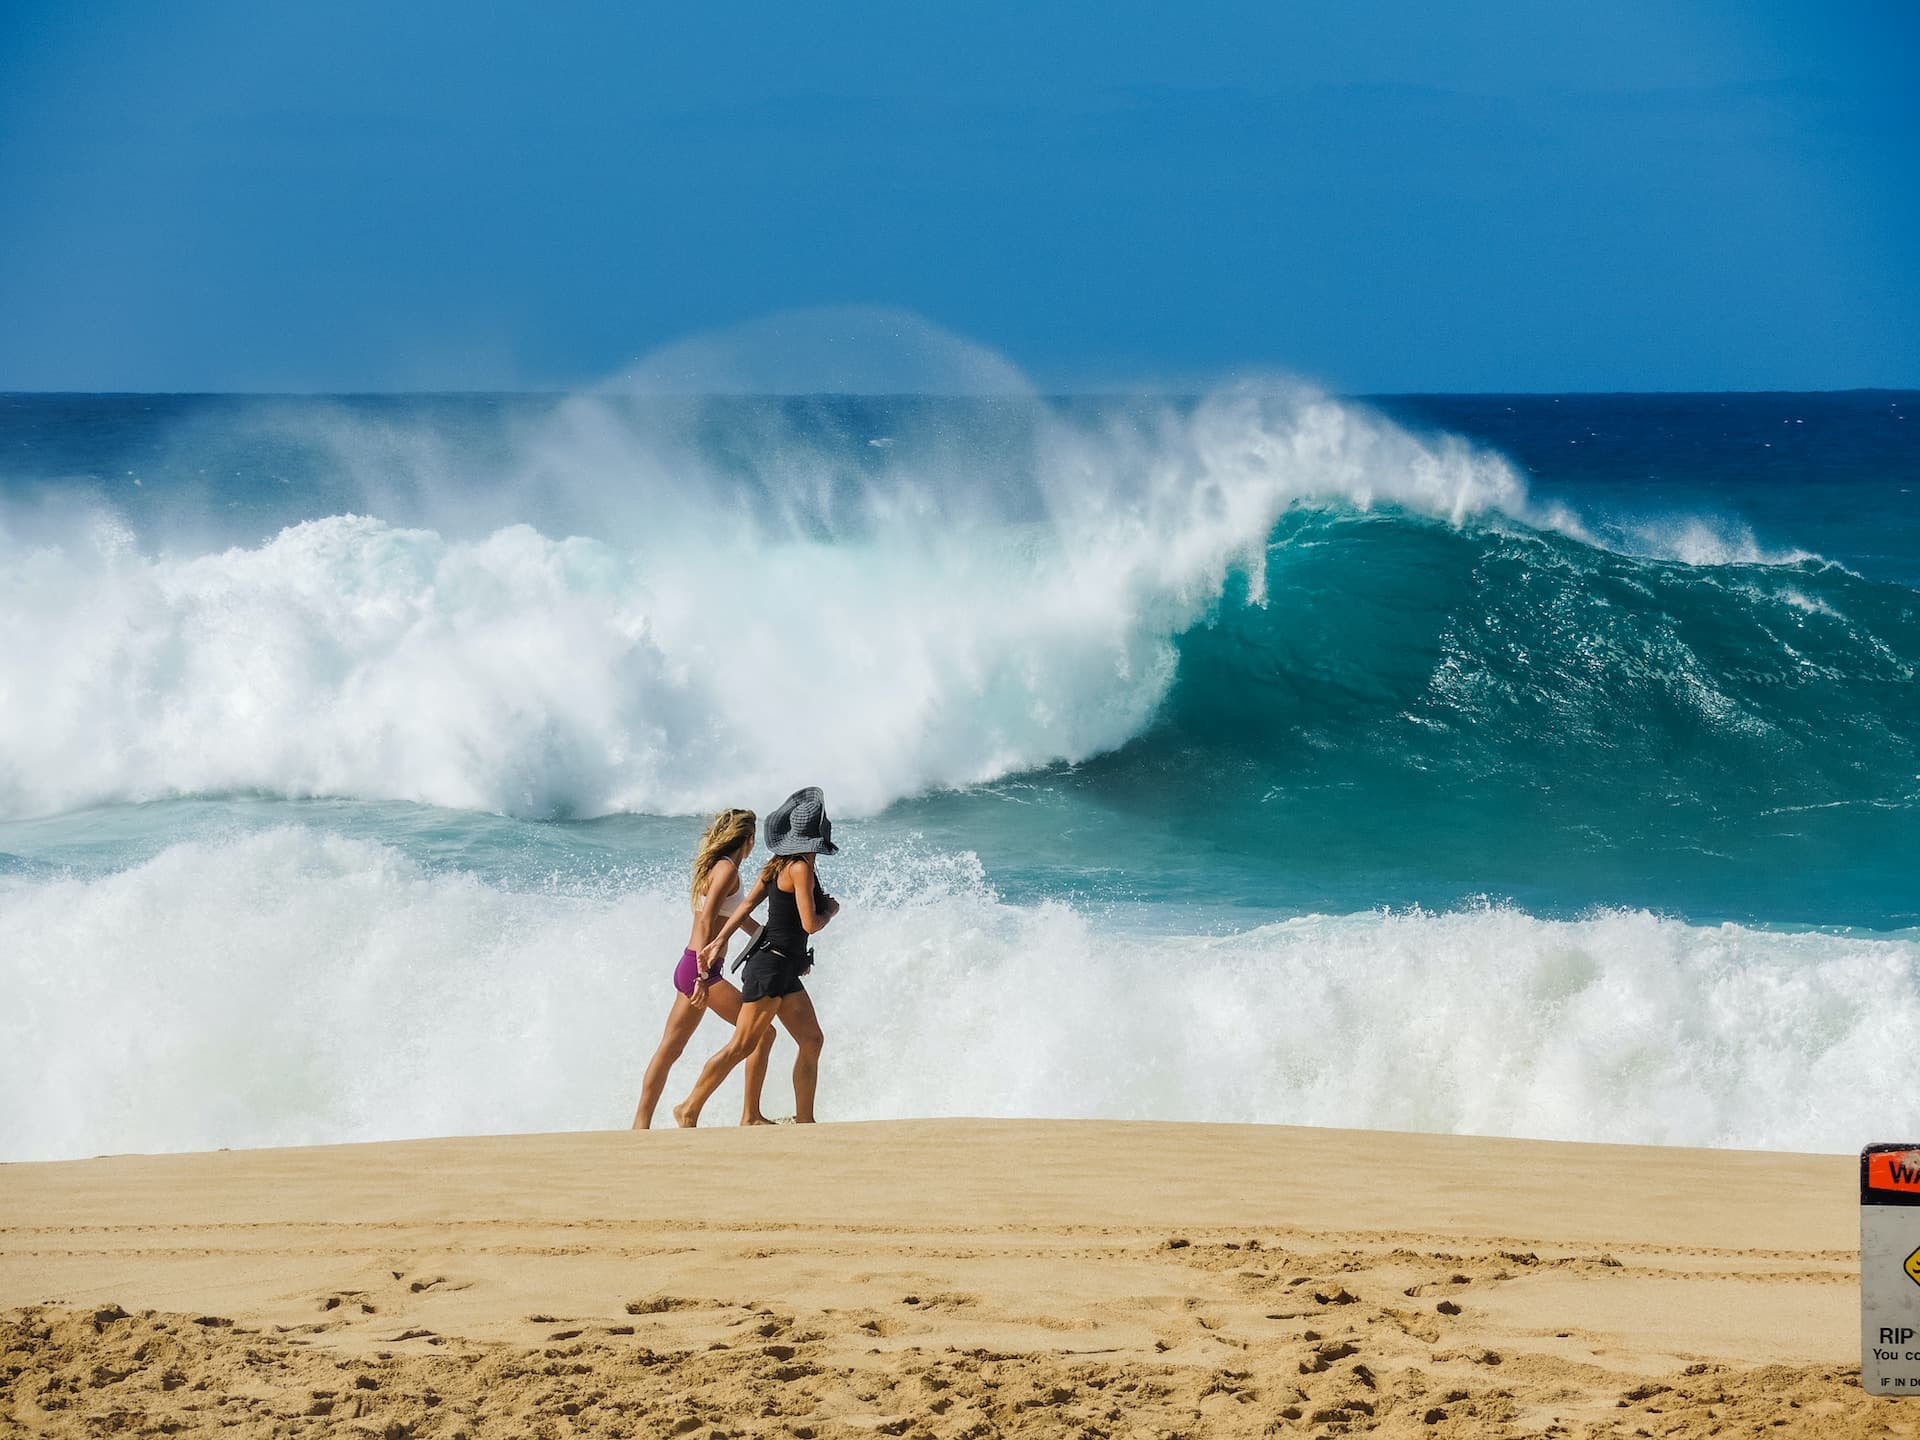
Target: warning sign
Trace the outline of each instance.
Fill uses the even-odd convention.
[[[1878,1144],[1867,1147],[1861,1154],[1861,1265],[1862,1385],[1869,1393],[1890,1395],[1920,1395],[1920,1144]]]
[[[1870,1147],[1864,1154],[1867,1186],[1876,1191],[1920,1193],[1920,1151],[1897,1146],[1886,1150]]]

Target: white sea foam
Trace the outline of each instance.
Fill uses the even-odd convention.
[[[1920,937],[1857,938],[1692,926],[1634,911],[1552,923],[1509,909],[1297,919],[1222,937],[1151,933],[1056,902],[1013,906],[991,892],[971,856],[903,851],[835,862],[846,913],[821,939],[810,985],[827,1029],[821,1112],[832,1119],[940,1115],[1112,1117],[1295,1123],[1620,1141],[1839,1151],[1920,1125]],[[231,841],[178,844],[133,869],[97,879],[0,878],[0,1095],[0,1159],[624,1125],[670,998],[668,970],[686,935],[685,899],[676,880],[582,895],[502,889],[467,875],[426,872],[382,844],[287,828]],[[678,1094],[722,1031],[706,1025],[671,1082]],[[783,1041],[768,1102],[785,1106]],[[738,1097],[731,1081],[711,1116],[729,1120]]]

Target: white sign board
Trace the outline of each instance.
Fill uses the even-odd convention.
[[[1874,1144],[1861,1151],[1861,1248],[1862,1386],[1870,1394],[1920,1396],[1920,1144]]]

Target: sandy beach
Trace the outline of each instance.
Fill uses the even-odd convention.
[[[747,1131],[563,1134],[0,1166],[0,1428],[29,1433],[367,1433],[379,1435],[1088,1436],[1912,1434],[1920,1412],[1858,1389],[1855,1170],[1852,1158],[1578,1145],[1263,1127],[1085,1122],[915,1121]]]

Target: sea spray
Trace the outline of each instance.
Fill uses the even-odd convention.
[[[736,493],[790,451],[759,436],[760,473],[686,476],[660,489],[652,527],[623,545],[511,526],[469,541],[353,515],[302,522],[261,545],[183,557],[139,554],[110,519],[64,548],[0,541],[5,590],[0,695],[36,695],[39,705],[0,708],[0,815],[47,813],[99,801],[240,790],[392,798],[536,815],[690,811],[806,766],[857,812],[930,788],[966,784],[1115,748],[1145,726],[1173,679],[1173,638],[1210,610],[1236,567],[1259,592],[1268,534],[1286,506],[1307,499],[1392,500],[1455,519],[1522,494],[1500,463],[1451,442],[1437,450],[1309,392],[1245,390],[1139,422],[1078,426],[1044,409],[1026,414],[1032,461],[1003,486],[964,485],[906,454],[841,496],[825,463],[818,494],[787,486],[753,506]],[[811,697],[799,708],[765,704],[767,694]]]

